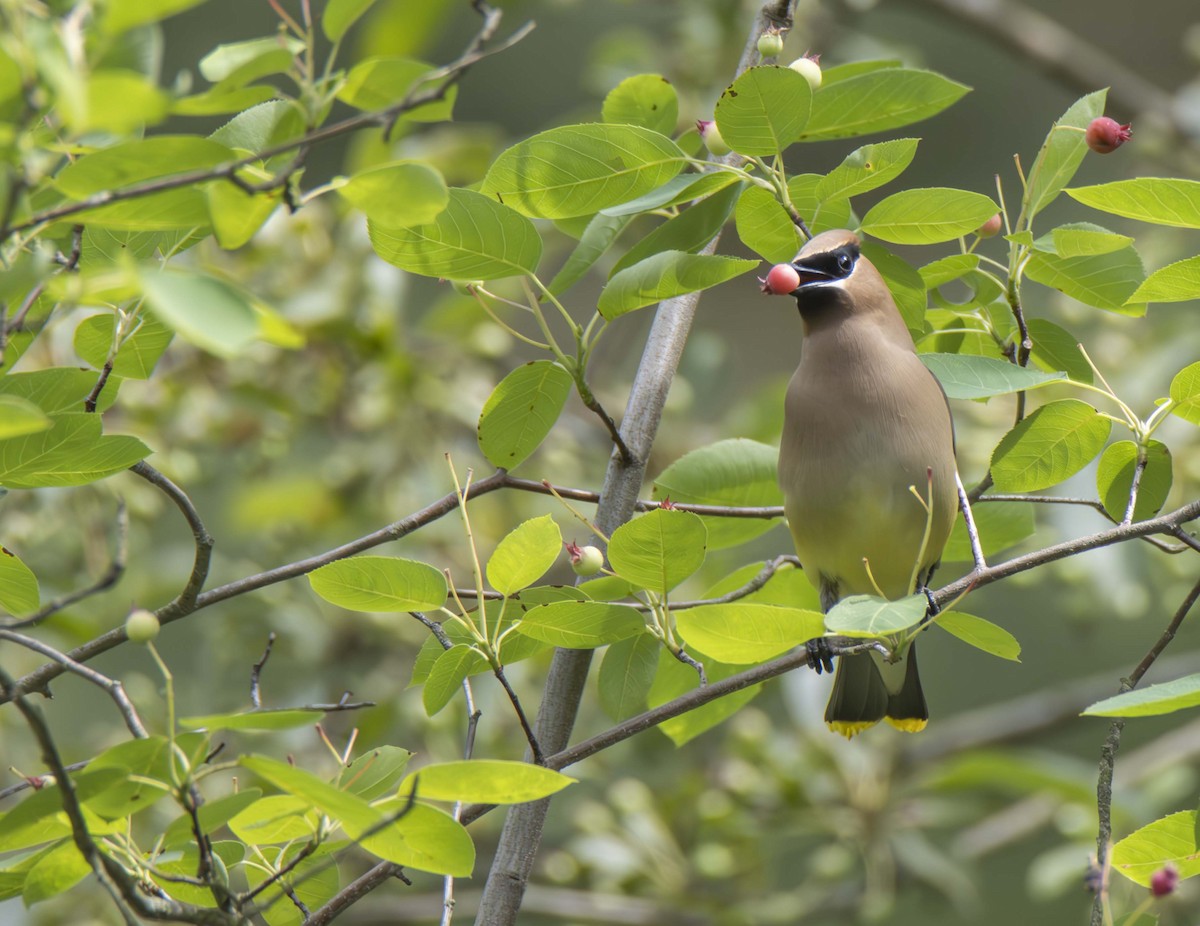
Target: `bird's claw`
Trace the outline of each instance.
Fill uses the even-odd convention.
[[[833,673],[833,656],[828,643],[824,637],[817,637],[806,642],[805,646],[808,656],[808,664],[819,676],[823,672]]]

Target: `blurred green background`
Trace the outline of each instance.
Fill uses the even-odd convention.
[[[569,770],[582,780],[556,800],[521,923],[766,924],[880,922],[914,924],[1084,923],[1090,902],[1082,880],[1095,835],[1094,772],[1107,722],[1075,715],[1084,704],[1113,692],[1157,636],[1198,572],[1196,560],[1128,543],[974,592],[968,609],[1011,630],[1024,645],[1021,664],[1003,663],[934,633],[921,650],[933,721],[919,738],[879,729],[849,744],[827,734],[819,721],[828,680],[798,674],[769,684],[750,708],[679,750],[651,731]],[[126,382],[107,428],[139,435],[157,452],[151,461],[190,491],[218,542],[210,586],[324,550],[383,525],[450,491],[447,452],[460,470],[491,471],[475,444],[475,419],[494,382],[530,354],[450,287],[404,275],[373,257],[360,218],[340,216],[326,198],[292,216],[277,215],[252,245],[232,255],[209,250],[201,258],[241,278],[305,332],[308,344],[295,352],[264,345],[229,363],[175,344],[150,382]],[[954,186],[994,195],[997,174],[1010,204],[1020,196],[1013,154],[1029,165],[1051,124],[1076,97],[1111,82],[1109,115],[1134,123],[1134,141],[1109,158],[1087,158],[1075,185],[1138,175],[1200,176],[1200,28],[1195,0],[1147,3],[1046,0],[1037,10],[1091,50],[1052,48],[1035,61],[994,29],[973,25],[955,0],[802,0],[781,61],[812,51],[829,64],[882,56],[933,69],[976,89],[949,111],[904,133],[923,139],[905,186]],[[389,156],[432,157],[451,183],[472,184],[503,145],[549,126],[597,118],[604,93],[629,74],[660,72],[679,88],[683,122],[706,117],[731,75],[758,4],[735,0],[530,0],[503,4],[506,31],[531,18],[539,27],[515,49],[479,63],[461,83],[454,124],[418,128],[394,141]],[[297,580],[196,613],[163,631],[160,649],[175,672],[182,715],[246,707],[249,673],[272,630],[280,637],[262,678],[268,707],[336,700],[345,689],[379,707],[330,717],[324,727],[336,744],[358,727],[358,748],[393,742],[430,761],[458,757],[465,724],[461,702],[428,721],[407,677],[426,631],[406,616],[339,613]],[[88,488],[12,494],[1,502],[6,540],[44,580],[47,599],[104,569],[116,495],[131,506],[130,571],[116,589],[55,619],[47,639],[66,647],[120,623],[132,603],[154,607],[171,598],[191,567],[190,533],[160,494],[129,475]],[[730,436],[777,442],[783,388],[796,362],[800,323],[787,300],[761,299],[753,282],[742,278],[705,295],[649,468],[651,477],[684,452]],[[1154,306],[1145,320],[1107,315],[1030,284],[1028,310],[1073,330],[1123,398],[1146,415],[1176,370],[1200,357],[1196,305]],[[1186,714],[1128,723],[1117,767],[1116,834],[1196,803],[1200,723]],[[357,35],[357,54],[410,54],[441,63],[459,53],[478,23],[465,0],[389,0]],[[272,34],[276,20],[268,4],[215,0],[166,22],[164,83],[188,73],[215,44]],[[598,488],[607,454],[604,436],[573,399],[571,415],[518,475]],[[121,735],[113,713],[90,687],[64,678],[45,707],[69,762],[88,757]],[[597,395],[618,418],[651,316],[645,311],[622,321],[603,341],[592,379]],[[436,922],[441,882],[416,873],[413,886],[389,885],[349,911],[344,923]],[[955,404],[963,480],[972,485],[1013,416],[1011,400]],[[0,905],[0,924],[116,923],[97,893],[79,889],[25,912],[15,900]],[[386,551],[446,566],[467,585],[469,560],[458,520],[449,517]],[[520,519],[550,511],[572,532],[558,504],[539,497],[494,494],[472,505],[485,551]],[[125,646],[95,664],[122,679],[148,718],[161,718],[160,686],[145,652]],[[475,683],[484,713],[476,755],[517,758],[520,736],[493,682]],[[1175,452],[1175,485],[1167,508],[1198,495],[1200,460],[1194,428],[1173,421],[1159,435]],[[1198,252],[1196,234],[1113,223],[1133,235],[1149,269]],[[384,153],[378,138],[314,150],[305,187]],[[1089,509],[1044,509],[1026,550],[1105,526]],[[778,526],[750,548],[711,556],[695,593],[749,560],[791,551],[787,532]],[[311,731],[234,742],[237,749],[296,754],[308,769],[333,771]],[[459,884],[457,922],[469,922],[502,817],[497,812],[471,827],[481,854],[475,880]],[[39,764],[22,725],[0,711],[2,765],[32,772]],[[1148,683],[1200,668],[1198,632],[1188,624]],[[791,155],[792,171],[827,171],[861,141],[806,144]],[[1190,883],[1161,907],[1162,923],[1195,923],[1200,893]],[[1044,48],[1056,35],[1000,4],[1018,39]],[[69,324],[25,362],[72,362]],[[513,683],[535,704],[544,662],[513,666]],[[609,725],[591,701],[576,727],[579,739]],[[588,313],[600,279],[574,291],[572,305]],[[1090,468],[1064,488],[1070,495],[1095,495]],[[34,667],[30,654],[4,652],[9,672]],[[912,248],[905,256],[921,264],[948,251]],[[1114,894],[1124,911],[1142,898],[1131,886]],[[1092,218],[1064,203],[1050,221]],[[939,578],[953,579],[965,566],[947,563]]]

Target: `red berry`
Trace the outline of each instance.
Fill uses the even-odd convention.
[[[1161,897],[1171,894],[1174,890],[1179,880],[1179,872],[1175,866],[1169,863],[1152,873],[1150,885],[1152,893],[1155,897]]]
[[[1085,133],[1086,141],[1090,149],[1101,154],[1111,153],[1131,138],[1131,124],[1121,125],[1111,118],[1102,116],[1092,120]]]
[[[793,266],[785,263],[773,265],[765,278],[760,278],[761,290],[764,294],[781,295],[790,294],[800,286],[800,275]]]
[[[979,238],[989,238],[994,236],[1000,232],[1002,228],[1002,220],[1001,216],[998,212],[977,229],[975,233]]]

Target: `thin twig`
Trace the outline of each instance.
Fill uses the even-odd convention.
[[[252,667],[250,682],[250,698],[252,707],[257,710],[262,708],[260,682],[261,673],[270,657],[277,636],[273,631],[268,634],[268,640],[261,657]]]
[[[970,542],[975,570],[981,570],[986,569],[986,562],[982,548],[978,530],[973,515],[969,497],[956,469],[955,477],[960,509],[963,515]]]
[[[193,610],[200,592],[207,578],[210,565],[214,540],[207,530],[197,510],[186,493],[165,475],[143,460],[130,467],[130,471],[144,479],[166,494],[181,512],[193,533],[195,551],[192,571],[183,589],[169,607],[186,611]],[[159,613],[160,621],[164,621],[165,614]]]
[[[1137,456],[1127,503],[1121,523],[1126,525],[1132,522],[1134,515],[1139,492],[1140,484],[1148,462],[1148,456],[1147,449],[1143,446],[1139,446],[1137,450]]]
[[[127,508],[123,499],[118,499],[115,520],[115,551],[105,572],[94,582],[88,586],[70,593],[45,604],[36,612],[25,618],[0,625],[7,629],[18,629],[37,625],[49,617],[74,604],[115,585],[123,575],[127,564],[129,522]]]
[[[1091,914],[1091,926],[1101,926],[1104,920],[1104,911],[1108,896],[1108,879],[1110,864],[1109,850],[1112,833],[1112,785],[1116,757],[1125,720],[1117,717],[1112,723],[1101,750],[1097,786],[1098,831],[1096,860],[1100,876]],[[1172,640],[1193,606],[1200,597],[1200,581],[1197,581],[1174,614],[1171,620],[1158,639],[1128,677],[1120,681],[1119,694],[1134,689]]]
[[[540,765],[544,764],[544,755],[536,735],[523,709],[518,696],[508,681],[503,667],[497,662],[493,667],[493,673],[504,689],[516,713],[520,725],[530,748],[534,763]]]
[[[0,640],[6,640],[50,658],[70,672],[101,688],[112,698],[123,718],[127,727],[134,737],[141,739],[147,738],[148,734],[134,706],[125,693],[122,683],[74,660],[53,647],[35,638],[7,629],[0,628]],[[24,693],[17,683],[8,688]]]

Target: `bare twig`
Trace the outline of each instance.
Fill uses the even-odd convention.
[[[515,711],[520,725],[528,743],[534,762],[539,765],[543,764],[544,756],[541,746],[516,693],[508,681],[502,666],[497,663],[493,665],[493,673],[504,689]]]
[[[975,570],[981,570],[986,569],[986,561],[984,556],[978,531],[971,508],[971,502],[961,480],[960,476],[956,470],[955,477],[960,509],[963,515],[971,547]]]
[[[53,615],[74,604],[115,585],[123,575],[126,567],[128,547],[128,513],[123,499],[118,499],[115,520],[114,541],[115,549],[107,569],[97,580],[88,586],[70,593],[45,604],[36,612],[25,618],[0,625],[7,629],[18,629],[37,625]]]
[[[1127,503],[1121,523],[1123,526],[1132,522],[1135,511],[1141,482],[1148,463],[1148,455],[1146,447],[1139,445]]]
[[[0,629],[0,640],[6,640],[38,653],[51,659],[66,670],[88,681],[104,690],[113,699],[128,728],[135,738],[146,738],[148,734],[134,706],[125,693],[122,683],[76,661],[49,645],[35,638],[7,629]],[[10,692],[25,693],[17,682],[7,686]]]
[[[262,671],[270,657],[276,639],[276,635],[273,631],[268,634],[268,640],[262,655],[258,661],[253,664],[250,679],[250,699],[253,709],[260,709],[262,705],[261,700],[260,679]]]
[[[195,548],[193,568],[186,585],[169,607],[188,611],[193,610],[201,589],[206,581],[210,565],[214,540],[207,530],[198,512],[186,493],[166,476],[143,460],[131,467],[130,471],[147,481],[167,495],[183,515],[193,533]],[[159,613],[160,621],[166,622],[166,614]]]
[[[1124,720],[1120,718],[1113,721],[1101,750],[1097,786],[1098,831],[1096,856],[1100,879],[1091,914],[1091,926],[1101,926],[1104,921],[1104,913],[1108,895],[1109,853],[1112,831],[1112,787],[1116,754],[1119,749]],[[1129,676],[1121,681],[1118,693],[1126,693],[1134,688],[1174,638],[1179,628],[1200,596],[1200,581],[1197,581],[1174,614],[1167,627]]]

